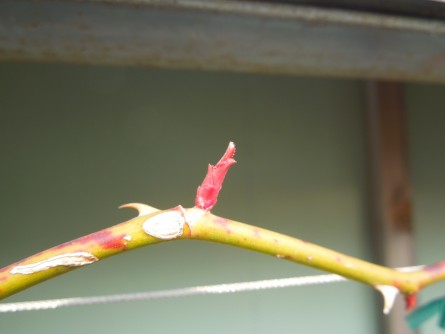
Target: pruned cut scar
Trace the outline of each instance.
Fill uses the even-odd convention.
[[[95,262],[99,260],[96,256],[87,252],[75,252],[66,254],[58,255],[42,261],[26,265],[17,266],[13,268],[10,272],[10,274],[21,274],[26,275],[31,274],[42,271],[59,266],[74,267],[82,266],[90,264]]]

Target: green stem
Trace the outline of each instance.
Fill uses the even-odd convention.
[[[144,233],[141,227],[144,221],[149,217],[156,214],[137,217],[131,220],[68,242],[49,249],[10,265],[0,270],[0,299],[10,296],[34,285],[88,264],[90,264],[114,255],[143,246],[159,243],[159,240]]]
[[[295,262],[333,273],[364,283],[373,287],[384,285],[394,286],[402,293],[409,295],[417,292],[423,287],[438,281],[445,279],[445,262],[441,262],[418,271],[408,273],[398,271],[394,269],[378,265],[362,260],[292,237],[227,219],[218,217],[208,213],[197,223],[193,225],[191,237],[197,239],[218,242],[256,251],[274,256],[278,258]]]
[[[177,236],[169,234],[168,238],[177,239],[196,239],[216,242],[256,251],[344,276],[364,283],[374,287],[383,285],[395,287],[401,292],[410,296],[429,284],[445,279],[445,261],[411,273],[404,273],[385,267],[377,265],[324,248],[292,237],[220,217],[199,209],[185,209],[178,207],[169,210],[154,212],[153,208],[139,204],[133,204],[127,206],[137,208],[142,215],[128,221],[52,248],[10,265],[0,270],[0,300],[36,284],[77,268],[132,249],[165,241],[148,234],[145,226],[155,222],[174,230],[177,223],[181,225],[180,232]],[[170,221],[178,217],[184,217],[183,222]],[[166,213],[175,213],[172,215],[163,215]],[[167,229],[164,233],[171,232]]]

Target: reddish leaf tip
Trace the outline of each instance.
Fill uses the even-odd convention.
[[[235,144],[232,142],[230,142],[226,151],[222,157],[219,161],[215,166],[209,164],[207,174],[202,183],[201,186],[198,187],[195,202],[196,207],[205,210],[209,210],[216,204],[219,192],[221,190],[224,179],[230,167],[237,162],[233,158],[235,154],[236,150]]]

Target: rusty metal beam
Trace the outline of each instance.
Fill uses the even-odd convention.
[[[255,3],[246,1],[190,0],[161,1],[157,0],[2,0],[0,4],[0,61],[22,61],[57,62],[174,68],[238,71],[260,73],[410,80],[445,82],[445,22],[332,9],[273,3]]]
[[[368,119],[368,131],[369,135],[372,188],[372,214],[373,246],[378,262],[391,267],[410,266],[414,264],[413,236],[412,231],[412,203],[407,151],[406,116],[404,101],[403,84],[392,82],[367,82],[366,87],[366,95]],[[392,312],[383,319],[384,333],[404,334],[413,333],[408,328],[404,319],[406,315],[403,302],[400,298],[396,303]]]

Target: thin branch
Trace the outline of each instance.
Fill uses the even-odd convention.
[[[154,208],[143,204],[133,203],[121,206],[127,208],[136,208],[139,212],[139,216],[128,221],[49,249],[6,267],[0,270],[0,300],[36,284],[72,270],[123,252],[144,246],[180,239],[195,239],[216,242],[264,253],[278,258],[295,262],[337,274],[366,284],[379,290],[385,298],[386,310],[390,309],[397,292],[405,294],[409,305],[413,303],[415,294],[422,288],[445,278],[445,261],[424,268],[418,271],[407,273],[374,264],[295,238],[275,232],[213,215],[209,211],[215,203],[225,175],[233,161],[234,148],[231,143],[226,153],[216,166],[210,166],[202,186],[198,188],[197,207],[186,209],[180,206],[164,211],[158,211]]]

